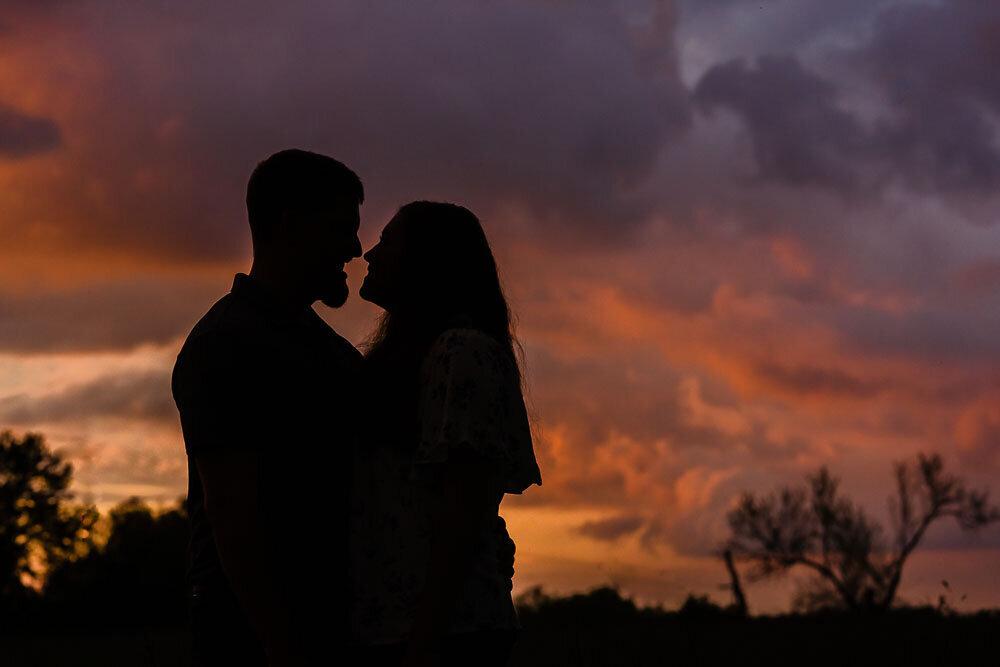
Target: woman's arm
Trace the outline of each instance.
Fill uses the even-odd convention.
[[[490,472],[486,464],[479,460],[449,460],[444,465],[442,501],[438,532],[432,544],[424,588],[415,618],[403,665],[408,666],[439,664],[442,638],[448,630],[447,626],[462,584],[468,576],[473,562],[477,525],[484,515],[492,509],[493,497],[490,487]]]

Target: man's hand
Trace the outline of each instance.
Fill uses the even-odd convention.
[[[441,652],[441,637],[432,638],[426,635],[414,634],[408,640],[401,667],[440,667],[442,663]]]
[[[292,636],[293,627],[286,597],[278,581],[280,570],[272,540],[260,534],[263,522],[259,496],[259,480],[262,466],[259,452],[223,450],[209,454],[199,454],[195,458],[204,493],[205,510],[211,524],[220,561],[228,582],[262,644],[272,666],[306,664],[300,657],[301,648]]]
[[[496,555],[497,561],[497,570],[501,576],[507,580],[507,590],[510,591],[513,587],[514,565],[516,546],[506,529],[506,525],[505,521],[501,516],[497,516],[496,529],[498,547]]]

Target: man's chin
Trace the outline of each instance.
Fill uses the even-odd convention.
[[[349,291],[347,286],[343,285],[342,289],[335,293],[321,298],[320,301],[326,306],[332,308],[338,308],[344,305],[348,299]]]

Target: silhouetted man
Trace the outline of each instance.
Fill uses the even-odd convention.
[[[237,274],[231,292],[218,301],[192,330],[179,355],[173,372],[173,392],[180,414],[189,465],[189,504],[192,526],[188,568],[192,599],[192,624],[196,654],[203,665],[316,664],[319,639],[328,651],[347,644],[346,539],[354,392],[361,357],[351,344],[328,327],[310,307],[318,300],[331,307],[341,307],[348,295],[344,265],[362,253],[358,233],[363,186],[355,173],[331,157],[289,149],[273,155],[255,168],[247,187],[247,207],[255,257],[249,275]]]

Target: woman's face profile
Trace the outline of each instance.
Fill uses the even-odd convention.
[[[358,294],[363,298],[390,312],[400,291],[399,280],[403,273],[404,249],[401,219],[397,215],[387,223],[381,234],[379,241],[362,256],[368,264],[368,270]]]

